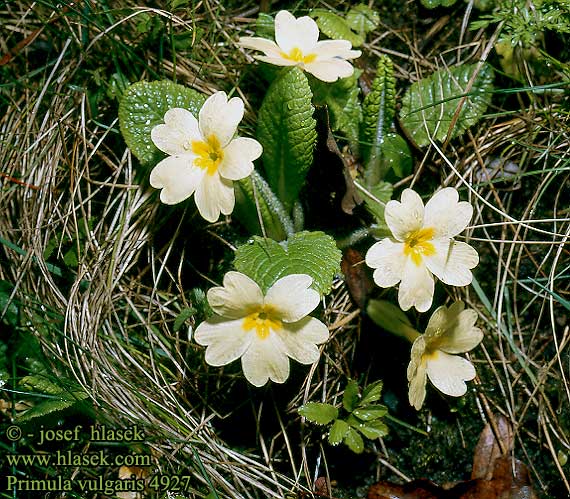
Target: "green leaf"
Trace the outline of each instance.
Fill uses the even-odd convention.
[[[422,5],[425,7],[430,9],[434,9],[441,6],[442,7],[448,7],[453,5],[458,0],[421,0]]]
[[[306,175],[313,161],[313,152],[316,142],[316,121],[313,117],[312,93],[307,78],[299,68],[291,68],[286,70],[270,85],[259,112],[257,137],[263,148],[263,163],[269,185],[288,209],[292,207],[304,183]]]
[[[338,417],[338,409],[330,404],[309,402],[298,409],[299,414],[312,422],[320,425],[324,425],[328,424]]]
[[[344,392],[343,399],[343,406],[348,412],[352,412],[355,408],[357,404],[359,396],[359,390],[358,383],[354,380],[350,380],[347,385]]]
[[[387,413],[387,408],[382,405],[370,405],[358,408],[353,411],[353,415],[359,419],[365,421],[371,421],[376,419],[381,418]]]
[[[65,392],[63,388],[57,384],[51,381],[46,377],[42,375],[30,375],[26,376],[20,380],[19,384],[31,390],[37,391],[43,394],[59,395]]]
[[[337,82],[331,83],[322,82],[317,80],[313,83],[314,97],[315,104],[326,104],[330,114],[330,125],[332,130],[344,133],[350,144],[353,153],[357,153],[359,146],[359,129],[362,113],[361,105],[359,101],[360,89],[358,83],[358,79],[362,71],[355,68],[353,75],[347,78],[341,78]]]
[[[369,385],[363,390],[362,397],[361,401],[359,405],[363,407],[376,401],[380,400],[383,387],[383,381],[379,380]]]
[[[393,124],[395,113],[395,79],[392,61],[387,56],[381,55],[377,64],[377,73],[370,92],[363,101],[363,118],[361,128],[361,135],[363,146],[363,155],[365,163],[365,170],[364,177],[366,186],[370,187],[376,184],[384,178],[390,165],[383,160],[383,150],[385,139]]]
[[[274,240],[282,240],[294,232],[293,222],[287,213],[283,205],[264,179],[254,170],[249,177],[234,183],[235,188],[236,204],[233,214],[252,234],[263,235],[259,220],[261,216],[266,235]]]
[[[193,308],[185,307],[178,315],[174,321],[173,330],[175,332],[179,331],[184,323],[196,313],[196,310]]]
[[[367,313],[372,320],[378,325],[391,333],[413,341],[419,334],[412,326],[411,323],[403,311],[395,305],[387,301],[381,300],[375,300],[373,299],[369,301],[367,308]]]
[[[17,325],[18,319],[18,307],[15,302],[14,299],[10,300],[10,297],[13,291],[14,287],[10,282],[4,280],[0,280],[0,318],[4,312],[3,321],[8,324],[12,326]]]
[[[378,224],[387,228],[384,216],[385,208],[386,203],[391,200],[393,192],[393,187],[390,183],[381,181],[376,185],[367,190],[373,197],[362,191],[358,191],[364,200],[365,205],[369,212],[375,217]]]
[[[71,245],[73,246],[65,253],[63,258],[64,262],[68,267],[76,269],[78,265],[78,260],[77,251],[75,245]]]
[[[373,10],[365,4],[359,4],[350,9],[346,16],[346,23],[351,29],[363,36],[365,34],[372,31],[378,27],[380,22],[379,13]]]
[[[354,452],[358,454],[362,453],[364,447],[364,443],[362,438],[357,431],[353,428],[349,428],[348,432],[346,434],[344,439],[344,443]]]
[[[344,421],[340,419],[336,419],[329,432],[328,438],[328,442],[332,445],[337,445],[341,443],[350,429],[350,426]]]
[[[351,28],[345,19],[340,16],[325,9],[315,9],[310,12],[310,17],[315,18],[320,31],[330,38],[350,41],[353,47],[358,47],[364,43],[364,37],[351,30]]]
[[[164,122],[164,115],[169,109],[177,107],[186,109],[196,116],[205,100],[204,96],[194,90],[169,81],[157,81],[153,82],[138,82],[130,85],[124,93],[119,106],[119,121],[122,134],[128,146],[136,157],[143,163],[157,162],[163,155],[154,145],[151,139],[151,131],[153,127]]]
[[[463,97],[469,80],[474,75],[477,64],[449,68],[438,71],[426,78],[412,84],[402,99],[402,107],[400,113],[400,122],[407,132],[420,147],[430,144],[430,138],[441,141],[445,139],[458,105]],[[464,102],[457,121],[451,133],[452,139],[479,121],[485,112],[490,100],[490,93],[493,89],[493,69],[485,63],[478,74],[470,91],[469,96]]]
[[[261,11],[258,15],[256,22],[256,27],[255,32],[257,37],[268,38],[266,39],[274,40],[275,34],[275,24],[274,17]]]
[[[388,433],[388,428],[385,423],[380,420],[375,420],[368,422],[364,423],[358,422],[355,420],[351,420],[350,425],[361,433],[368,439],[372,440],[386,436]]]
[[[264,292],[281,277],[292,274],[307,274],[313,278],[312,288],[316,290],[322,295],[328,294],[331,288],[334,275],[340,271],[341,252],[337,248],[333,238],[321,232],[310,232],[304,231],[295,234],[285,241],[279,243],[273,240],[254,236],[252,240],[236,249],[234,265],[237,270],[247,275],[259,284]]]
[[[75,392],[71,393],[66,393],[60,398],[55,398],[46,400],[25,411],[15,419],[19,422],[23,422],[55,412],[61,411],[73,406],[82,400],[86,399],[89,396],[84,392]]]

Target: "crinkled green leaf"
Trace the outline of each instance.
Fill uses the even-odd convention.
[[[126,142],[132,153],[143,163],[149,163],[154,162],[161,158],[163,154],[156,148],[151,139],[151,131],[153,127],[164,122],[164,115],[169,109],[177,107],[186,109],[196,116],[205,100],[204,96],[193,89],[168,81],[157,81],[153,82],[138,82],[130,85],[124,93],[119,106],[119,120],[121,131]]]
[[[333,238],[321,232],[310,232],[304,231],[295,234],[285,241],[279,243],[273,240],[255,236],[247,243],[241,246],[236,250],[234,264],[236,269],[252,278],[265,291],[280,278],[292,274],[307,274],[313,278],[312,288],[324,295],[330,292],[334,275],[340,272],[341,253],[338,249]]]
[[[346,434],[344,439],[344,443],[354,452],[358,454],[362,453],[364,449],[364,443],[362,438],[357,431],[353,428],[349,428],[348,432]]]
[[[43,401],[29,409],[17,417],[17,422],[23,422],[55,412],[62,411],[73,406],[82,400],[84,400],[89,396],[84,391],[70,393],[66,392],[61,392],[60,396],[48,399]]]
[[[332,130],[344,133],[350,144],[353,153],[357,153],[359,146],[359,129],[362,116],[362,111],[359,99],[360,92],[360,88],[358,84],[358,79],[362,71],[355,68],[353,75],[347,78],[342,78],[333,83],[329,83],[317,81],[313,84],[314,98],[316,104],[326,104],[328,108],[330,116],[330,125]]]
[[[329,432],[328,438],[328,442],[332,445],[337,445],[341,443],[350,429],[350,426],[344,421],[340,419],[336,419]]]
[[[367,405],[369,406],[360,407],[354,410],[353,413],[354,416],[363,421],[371,421],[376,419],[381,418],[387,413],[387,408],[382,405]]]
[[[338,414],[338,409],[330,404],[310,402],[302,406],[298,410],[299,414],[312,422],[320,425],[324,425],[328,424],[337,418]]]
[[[274,40],[275,34],[275,24],[274,17],[266,13],[260,12],[257,16],[255,33],[257,37],[268,38],[266,39]]]
[[[372,85],[371,90],[364,100],[363,105],[363,118],[361,126],[361,134],[363,154],[365,165],[365,171],[364,175],[365,183],[368,187],[375,185],[384,178],[389,167],[383,160],[383,150],[385,139],[393,124],[395,113],[395,79],[392,61],[386,55],[381,55],[377,64],[377,73]]]
[[[49,380],[46,376],[40,375],[30,375],[26,376],[20,380],[20,385],[24,386],[31,390],[37,391],[43,394],[58,395],[64,393],[64,389],[59,385]]]
[[[313,153],[316,142],[316,121],[313,117],[312,93],[306,77],[300,69],[295,67],[286,69],[270,86],[259,111],[257,137],[263,148],[262,158],[267,180],[273,190],[288,209],[292,207],[304,183],[306,175],[313,161]]]
[[[364,199],[365,205],[369,212],[376,218],[377,224],[387,228],[384,215],[386,203],[391,200],[393,192],[393,187],[391,183],[381,181],[376,185],[366,190],[374,197],[372,197],[360,190],[359,193],[362,197]]]
[[[364,4],[359,4],[350,9],[346,16],[346,22],[351,29],[362,35],[372,31],[379,26],[380,21],[380,17],[377,11],[374,10]]]
[[[394,133],[387,133],[384,138],[384,142],[381,149],[381,153],[379,169],[385,180],[392,181],[396,181],[404,178],[412,173],[413,165],[412,157],[410,149],[405,139],[398,134]]]
[[[377,300],[371,299],[367,306],[367,314],[375,323],[384,329],[394,334],[408,339],[418,335],[417,331],[412,327],[411,323],[403,311],[397,306],[385,300]]]
[[[357,47],[363,44],[364,40],[364,37],[354,32],[344,18],[326,9],[313,9],[309,15],[313,18],[315,18],[320,31],[330,38],[350,41],[353,47]]]
[[[358,383],[354,380],[350,380],[346,386],[343,397],[343,406],[348,412],[352,412],[355,408],[358,402],[359,396],[359,390]]]
[[[379,380],[369,385],[363,390],[362,397],[361,401],[359,405],[361,406],[365,406],[377,401],[380,400],[383,387],[383,380]]]
[[[293,224],[283,205],[264,179],[255,171],[248,177],[234,183],[235,188],[236,204],[233,214],[248,230],[252,234],[263,234],[259,221],[260,215],[262,220],[266,236],[276,240],[282,240],[294,232]]]
[[[355,421],[351,421],[351,426],[359,431],[363,435],[368,439],[372,440],[386,436],[388,433],[388,428],[384,422],[378,419],[372,421],[361,423]]]
[[[465,94],[468,82],[475,72],[477,65],[473,64],[444,69],[440,70],[429,76],[412,84],[403,97],[400,115],[400,122],[407,132],[420,147],[430,144],[430,137],[434,140],[441,141],[445,139],[458,106]],[[485,112],[490,100],[490,94],[493,89],[493,70],[489,65],[484,64],[478,74],[468,96],[464,102],[457,121],[451,133],[451,138],[455,137],[479,121]]]

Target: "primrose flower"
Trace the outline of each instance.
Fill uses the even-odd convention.
[[[240,37],[238,44],[246,48],[262,51],[265,55],[256,57],[256,59],[279,66],[297,66],[325,82],[333,82],[340,78],[348,77],[353,74],[354,68],[347,60],[357,58],[362,54],[360,50],[351,50],[353,44],[346,40],[334,40],[318,41],[319,35],[319,29],[316,22],[308,16],[297,18],[287,11],[282,10],[275,16],[275,42],[265,38],[255,37]]]
[[[464,310],[464,303],[459,301],[449,307],[441,306],[435,310],[428,323],[425,333],[417,337],[412,345],[410,362],[407,369],[407,377],[409,384],[409,403],[419,411],[423,403],[426,395],[426,375],[435,387],[445,394],[456,397],[464,395],[467,389],[465,381],[471,380],[477,375],[474,367],[467,359],[452,354],[468,352],[477,346],[481,342],[483,335],[482,331],[474,325],[478,317],[475,311],[470,309]]]
[[[391,200],[385,206],[385,220],[393,236],[374,244],[366,254],[366,264],[375,269],[373,276],[375,283],[381,287],[390,287],[400,283],[398,294],[398,301],[401,308],[406,311],[413,306],[420,312],[426,312],[432,305],[434,290],[434,275],[447,285],[465,286],[471,283],[472,277],[471,269],[479,263],[479,257],[475,249],[463,242],[456,241],[452,238],[465,229],[472,217],[473,207],[467,202],[459,202],[458,191],[450,186],[439,191],[424,205],[418,194],[410,189],[404,189],[400,201]]]
[[[253,161],[262,154],[262,145],[254,139],[234,136],[244,113],[244,103],[238,96],[228,100],[226,92],[217,92],[206,100],[199,112],[198,121],[189,110],[178,108],[169,109],[164,116],[165,123],[155,126],[151,132],[151,138],[156,147],[169,155],[154,167],[150,175],[150,184],[155,188],[161,189],[160,198],[164,204],[176,204],[195,194],[195,201],[199,212],[204,219],[214,223],[219,218],[220,212],[226,215],[232,213],[235,203],[233,181],[247,177],[253,171]]]
[[[231,271],[224,276],[223,287],[214,287],[208,291],[207,298],[217,317],[201,323],[197,328],[194,337],[198,344],[206,346],[205,360],[211,366],[222,366],[240,358],[244,375],[249,382],[257,387],[264,386],[269,379],[277,383],[284,383],[289,375],[289,357],[303,364],[314,364],[320,356],[317,345],[325,342],[329,335],[327,326],[317,319],[307,315],[319,304],[319,293],[311,288],[312,278],[304,274],[294,274],[283,277],[274,283],[264,296],[258,284],[242,273]]]

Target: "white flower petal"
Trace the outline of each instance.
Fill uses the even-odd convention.
[[[194,334],[195,341],[199,344],[207,347],[205,355],[205,360],[209,365],[218,367],[229,363],[241,357],[246,351],[253,341],[254,335],[242,328],[242,319],[227,321],[219,318],[200,323]]]
[[[434,351],[427,360],[427,374],[430,380],[435,387],[442,392],[448,395],[457,397],[465,394],[467,390],[465,381],[471,380],[477,375],[474,366],[466,359],[439,351]]]
[[[320,80],[327,82],[334,82],[341,78],[349,77],[354,73],[354,67],[350,63],[343,59],[331,58],[333,59],[317,60],[303,65],[304,69]]]
[[[183,201],[193,194],[204,177],[205,171],[193,165],[194,156],[190,154],[180,155],[170,156],[161,161],[152,169],[149,180],[152,187],[162,190],[160,194],[160,198],[163,203],[171,205]]]
[[[268,290],[265,297],[265,304],[270,305],[277,310],[277,316],[285,322],[296,322],[306,316],[316,308],[320,300],[319,293],[310,287],[313,281],[311,277],[305,274],[292,274],[284,277],[275,282]]]
[[[196,189],[195,196],[195,200],[198,210],[203,218],[210,222],[214,222],[218,220],[220,212],[226,215],[230,214],[233,210],[235,203],[235,198],[233,184],[231,180],[223,179],[217,172],[212,175],[206,174],[203,176],[202,181]]]
[[[224,147],[230,142],[236,132],[239,123],[243,117],[244,111],[244,104],[240,97],[235,97],[228,100],[225,92],[220,91],[215,93],[206,100],[199,113],[199,126],[204,139],[208,139],[211,135],[215,135],[219,141],[221,146]]]
[[[351,42],[344,40],[327,40],[323,41],[319,41],[316,45],[312,52],[317,56],[317,60],[336,58],[347,59],[353,59],[358,57],[362,54],[360,50],[351,50],[352,46]]]
[[[413,306],[420,312],[425,312],[431,307],[433,299],[434,289],[434,279],[422,261],[418,266],[409,258],[406,263],[399,288],[398,297],[398,301],[401,309],[405,311],[409,309]]]
[[[305,56],[312,52],[317,42],[319,35],[319,30],[315,21],[308,16],[304,16],[297,19],[287,11],[283,10],[278,12],[275,18],[275,39],[281,50],[287,54],[294,48],[299,48]]]
[[[263,62],[279,66],[296,66],[301,64],[293,60],[287,59],[281,57],[258,56],[254,57],[254,58]]]
[[[151,138],[156,147],[162,151],[170,155],[186,154],[190,148],[190,144],[192,140],[201,140],[200,132],[197,121],[190,111],[182,108],[171,108],[165,114],[164,119],[165,123],[155,126],[151,131]]]
[[[469,245],[463,242],[443,238],[430,241],[435,249],[435,254],[424,256],[425,263],[431,272],[446,284],[456,286],[464,286],[469,285],[472,281],[472,274],[470,270],[478,265],[479,259],[477,251]]]
[[[419,195],[411,189],[405,189],[401,196],[401,201],[391,200],[386,204],[385,213],[385,220],[393,235],[399,241],[404,241],[407,235],[411,232],[422,229],[424,214],[424,208],[423,203]]]
[[[471,219],[473,212],[473,207],[467,202],[459,202],[459,195],[456,189],[452,187],[447,187],[435,193],[431,199],[426,203],[424,217],[424,226],[434,228],[434,238],[451,238],[457,235],[465,229]]]
[[[450,313],[445,334],[440,338],[437,348],[449,354],[454,354],[468,352],[477,346],[483,340],[483,332],[475,326],[477,318],[477,313],[471,309],[467,309],[455,314]]]
[[[395,242],[388,238],[386,238],[381,241],[374,244],[368,251],[366,255],[366,264],[370,267],[376,269],[373,275],[374,280],[377,285],[381,287],[390,287],[395,285],[401,280],[406,262],[406,257],[403,251],[403,244],[399,242]]]
[[[416,410],[420,410],[426,397],[426,373],[427,367],[426,362],[420,361],[410,375],[410,368],[408,368],[408,379],[409,383],[408,390],[408,394],[409,402]]]
[[[252,162],[261,155],[263,149],[259,142],[250,138],[238,137],[230,142],[224,150],[224,156],[222,161],[218,167],[218,171],[221,176],[230,180],[240,180],[250,175],[254,167]]]
[[[242,368],[245,376],[248,381],[256,387],[260,387],[266,384],[269,379],[277,383],[282,383],[286,381],[289,375],[289,360],[286,354],[286,348],[279,336],[272,331],[267,338],[261,339],[256,336],[250,347],[241,358]]]
[[[302,364],[311,364],[318,361],[320,353],[317,345],[325,342],[329,336],[329,332],[327,326],[318,319],[310,317],[307,317],[295,323],[283,323],[283,328],[276,332],[281,338],[286,347],[286,351],[287,355]]]
[[[246,48],[262,51],[266,56],[271,57],[281,57],[281,50],[275,42],[271,40],[259,37],[240,37],[238,43],[239,45]]]
[[[210,289],[207,294],[208,303],[215,313],[223,317],[234,319],[242,318],[251,313],[256,309],[262,307],[264,302],[262,291],[256,282],[244,274],[233,271],[228,271],[223,278],[223,287],[215,287]]]

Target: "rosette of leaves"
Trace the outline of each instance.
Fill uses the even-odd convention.
[[[298,412],[309,421],[319,425],[330,425],[328,432],[328,442],[332,445],[343,443],[356,453],[361,453],[364,449],[364,442],[363,437],[372,440],[385,436],[388,432],[388,428],[382,419],[387,413],[387,408],[383,405],[377,403],[380,399],[383,385],[382,381],[377,381],[367,386],[361,393],[357,382],[351,379],[345,388],[341,409],[331,404],[310,402],[299,408]]]

